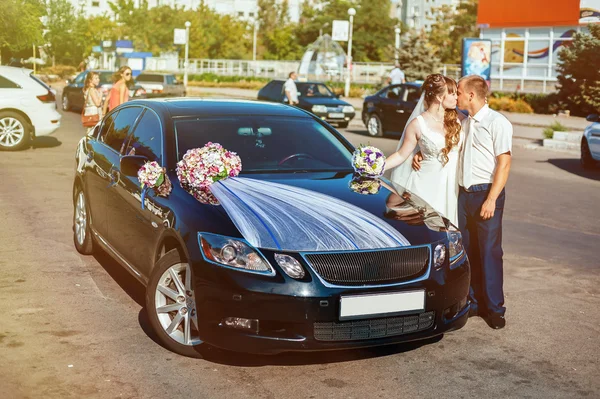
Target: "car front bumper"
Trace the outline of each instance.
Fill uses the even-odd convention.
[[[447,265],[440,270],[431,270],[428,279],[417,282],[370,288],[332,288],[324,286],[310,268],[308,281],[293,280],[279,271],[275,277],[257,276],[205,263],[194,264],[196,297],[200,338],[209,344],[224,349],[249,353],[273,354],[291,351],[313,351],[346,349],[393,344],[431,338],[463,327],[468,319],[469,306],[466,301],[470,279],[470,271],[468,259],[465,255],[451,270]],[[399,315],[347,321],[339,321],[340,296],[393,293],[425,289],[425,310]],[[252,320],[251,328],[242,329],[226,326],[225,319],[231,317]]]
[[[329,123],[340,124],[338,123],[346,124],[350,123],[351,120],[355,117],[355,113],[343,113],[343,117],[339,116],[340,117],[333,117],[331,116],[337,114],[335,113],[330,112],[326,113],[315,113],[311,111],[314,115],[323,120]]]

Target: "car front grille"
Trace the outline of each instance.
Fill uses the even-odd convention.
[[[330,112],[343,112],[343,108],[342,106],[338,106],[336,107],[327,107],[327,111]]]
[[[429,250],[427,246],[409,248],[363,252],[317,253],[307,253],[303,256],[316,273],[324,280],[330,284],[348,286],[377,285],[404,282],[426,273],[429,262]]]
[[[434,310],[416,315],[402,316],[378,319],[342,322],[338,323],[334,322],[314,322],[314,336],[317,341],[349,341],[373,339],[409,334],[426,330],[433,326],[435,313]]]

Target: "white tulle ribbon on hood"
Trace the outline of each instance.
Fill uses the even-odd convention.
[[[253,247],[289,251],[315,251],[360,250],[402,247],[410,245],[407,239],[394,228],[378,217],[356,206],[330,196],[306,189],[278,183],[248,178],[234,177],[211,184],[210,189],[244,237]]]

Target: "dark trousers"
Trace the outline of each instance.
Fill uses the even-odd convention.
[[[482,206],[487,198],[491,184],[482,184],[469,187],[468,191],[461,186],[458,199],[458,218],[459,228],[463,236],[463,243],[471,265],[471,280],[469,298],[473,306],[480,312],[495,313],[503,315],[505,313],[503,287],[502,219],[505,200],[505,191],[503,190],[497,199],[494,215],[490,220],[483,220],[480,215]]]

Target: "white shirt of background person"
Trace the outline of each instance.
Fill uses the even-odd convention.
[[[389,80],[391,85],[405,83],[405,75],[398,65],[390,72],[389,76]]]
[[[298,104],[298,93],[295,81],[297,79],[297,75],[295,72],[291,72],[287,80],[284,85],[284,89],[286,98],[289,104],[293,105]]]
[[[493,110],[486,104],[475,116],[466,118],[462,121],[463,129],[467,135],[471,135],[472,139],[470,148],[463,147],[463,155],[462,159],[464,159],[464,152],[470,151],[471,167],[471,185],[484,184],[489,184],[493,182],[494,175],[498,156],[505,153],[510,153],[512,149],[512,144],[513,128],[511,123],[500,113]],[[461,186],[464,186],[461,172],[459,176],[459,182]],[[465,139],[465,143],[471,141]]]

